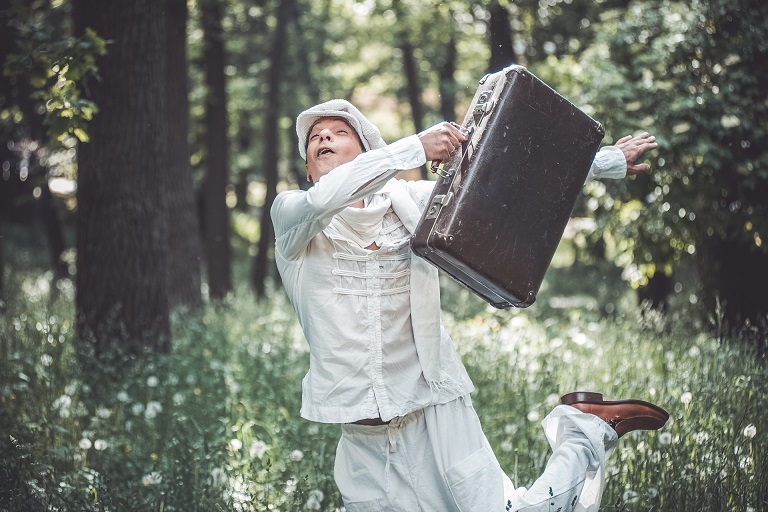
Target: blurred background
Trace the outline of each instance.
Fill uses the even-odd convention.
[[[523,65],[606,127],[605,145],[645,130],[656,136],[660,147],[644,156],[653,172],[630,179],[589,183],[584,188],[536,303],[530,310],[496,311],[446,278],[442,301],[452,333],[478,386],[478,409],[504,467],[523,485],[543,467],[547,448],[537,430],[538,408],[569,386],[583,384],[660,399],[680,425],[619,460],[605,502],[619,510],[684,509],[684,494],[697,490],[699,510],[766,510],[765,414],[757,406],[766,396],[765,350],[768,283],[768,4],[757,0],[312,0],[0,0],[0,314],[2,462],[0,505],[1,510],[168,510],[256,510],[337,509],[341,504],[330,477],[335,430],[301,421],[297,403],[307,352],[274,268],[269,209],[278,191],[309,186],[296,146],[295,118],[303,109],[333,98],[349,98],[393,141],[445,120],[462,121],[481,77],[511,64]],[[409,179],[432,179],[424,168],[404,172]],[[645,465],[656,457],[667,464],[664,471]],[[510,394],[524,398],[510,407]]]

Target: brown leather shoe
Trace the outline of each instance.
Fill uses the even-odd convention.
[[[665,424],[670,415],[663,409],[646,401],[635,400],[604,401],[602,394],[591,392],[575,392],[564,395],[560,400],[563,404],[572,406],[583,412],[595,415],[607,422],[616,432],[619,438],[625,434],[634,430],[657,430]]]

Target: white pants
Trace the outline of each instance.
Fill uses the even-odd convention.
[[[396,419],[384,426],[342,425],[342,435],[337,448],[335,467],[335,479],[342,495],[347,512],[383,511],[392,512],[434,512],[553,511],[597,511],[602,493],[605,461],[617,440],[616,433],[602,420],[568,406],[557,406],[542,423],[553,451],[544,472],[529,489],[515,487],[500,467],[482,430],[475,410],[460,399],[447,404],[432,406]]]

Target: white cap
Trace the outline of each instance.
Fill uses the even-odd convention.
[[[359,136],[362,143],[366,150],[376,149],[386,146],[377,127],[370,122],[355,106],[343,99],[334,99],[315,106],[299,114],[296,125],[299,151],[302,158],[306,160],[307,137],[312,126],[316,121],[323,118],[336,117],[346,120]]]

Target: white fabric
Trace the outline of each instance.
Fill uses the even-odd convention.
[[[586,181],[588,182],[597,179],[622,179],[626,177],[627,172],[626,159],[622,151],[618,148],[614,146],[603,146],[597,153],[589,171]]]
[[[315,106],[299,114],[296,126],[299,151],[302,158],[306,160],[306,150],[308,133],[314,123],[321,118],[338,117],[345,119],[355,129],[367,151],[380,148],[386,146],[377,127],[370,122],[355,106],[343,99],[334,99]]]
[[[271,211],[276,235],[276,261],[288,295],[294,306],[310,347],[310,368],[303,385],[302,416],[315,421],[344,423],[371,417],[394,418],[435,403],[443,403],[468,394],[474,389],[447,334],[439,324],[439,286],[435,269],[412,256],[408,243],[410,233],[401,218],[410,224],[415,223],[431,192],[433,182],[391,181],[385,194],[392,198],[392,209],[385,214],[378,251],[367,250],[342,235],[338,214],[344,207],[381,188],[397,169],[419,167],[426,158],[418,138],[413,136],[381,149],[362,154],[352,163],[342,165],[325,176],[309,191],[292,191],[279,194]],[[445,379],[429,383],[423,366],[438,368],[435,373]],[[417,294],[421,299],[412,302],[411,293]],[[407,212],[402,204],[411,204]]]
[[[376,242],[381,233],[385,213],[392,207],[391,201],[387,195],[379,194],[373,194],[369,203],[363,208],[347,208],[341,211],[334,220],[335,229],[339,235],[355,243],[362,248],[366,248]]]
[[[423,148],[415,134],[378,150],[366,152],[322,177],[309,191],[289,191],[279,194],[271,210],[276,236],[276,262],[288,295],[295,309],[310,347],[310,368],[303,382],[302,416],[315,421],[344,423],[379,416],[386,420],[409,413],[431,404],[446,402],[473,391],[472,384],[439,320],[439,289],[436,270],[421,259],[412,256],[408,246],[408,237],[426,204],[435,182],[392,182],[381,192],[389,195],[392,205],[382,222],[382,236],[379,251],[368,251],[343,235],[338,216],[347,206],[380,190],[398,170],[418,167],[426,161]],[[606,150],[599,153],[590,176],[594,177],[627,169],[622,156],[620,163]]]
[[[389,425],[377,426],[343,425],[341,438],[337,447],[334,476],[343,498],[347,512],[365,512],[372,511],[405,512],[420,510],[424,512],[500,512],[505,511],[540,512],[558,510],[592,512],[597,510],[602,492],[602,478],[590,478],[604,473],[605,460],[615,444],[617,436],[607,424],[595,416],[582,413],[572,407],[559,406],[542,422],[554,450],[542,475],[528,490],[522,487],[516,489],[500,467],[483,433],[474,409],[458,400],[453,402],[429,407],[394,420]]]

